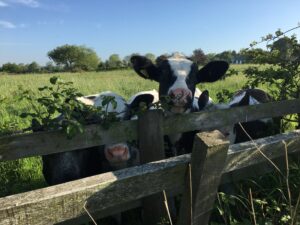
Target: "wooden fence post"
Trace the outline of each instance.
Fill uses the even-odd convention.
[[[199,133],[195,137],[191,161],[191,177],[188,169],[187,180],[185,190],[182,199],[178,223],[180,225],[204,225],[208,224],[210,215],[215,199],[217,190],[226,160],[229,144],[229,143],[219,131],[215,130],[216,131]]]
[[[160,110],[151,110],[139,117],[138,123],[138,135],[140,154],[141,165],[142,164],[163,159],[165,158],[164,144],[163,131],[163,112]],[[158,223],[163,217],[167,217],[166,211],[164,207],[163,200],[163,193],[158,193],[145,198],[142,200],[143,216],[143,220],[145,225],[154,225]]]

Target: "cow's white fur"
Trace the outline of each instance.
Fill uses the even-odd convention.
[[[173,85],[169,88],[168,93],[169,95],[170,93],[170,92],[179,88],[189,90],[186,83],[186,79],[191,70],[191,66],[193,63],[193,62],[185,58],[183,55],[176,53],[170,58],[168,58],[169,66],[170,64],[171,69],[176,77],[176,80]]]
[[[111,103],[108,104],[107,111],[117,113],[117,117],[119,118],[123,118],[125,116],[126,108],[126,103],[125,99],[121,96],[115,93],[110,91],[105,91],[107,92],[102,92],[95,98],[94,102],[94,106],[97,107],[101,106],[102,108],[102,103],[104,99],[104,96],[112,96],[116,102],[117,104],[116,108],[115,109]],[[106,110],[106,107],[104,107],[103,110]]]
[[[228,105],[232,106],[231,105],[239,103],[245,96],[246,92],[244,91],[240,93],[239,94],[234,96],[233,98],[228,104]]]
[[[77,97],[77,101],[78,100],[87,105],[92,105],[90,106],[94,105],[94,100],[88,98],[89,96],[84,96],[82,97]],[[97,95],[90,95],[93,96],[95,96],[96,99],[96,96],[99,96]]]
[[[196,88],[195,91],[195,92],[193,100],[193,108],[196,109],[197,112],[199,109],[198,100],[202,93],[203,92],[199,90],[201,89]],[[205,109],[209,107],[211,105],[213,105],[213,101],[209,96],[209,102],[208,100],[206,107],[205,105]]]
[[[155,103],[159,101],[159,94],[157,90],[154,89],[149,91],[145,91],[139,92],[137,93],[128,100],[127,104],[130,105],[134,100],[137,96],[144,94],[150,94],[154,96],[154,98],[152,102],[153,103]],[[139,116],[135,115],[131,117],[130,120],[137,120]],[[148,109],[152,110],[155,108],[152,106]]]
[[[127,102],[127,104],[131,104],[135,99],[137,96],[145,94],[150,94],[154,96],[153,102],[152,103],[158,102],[159,100],[159,94],[157,90],[153,89],[154,90],[146,91],[142,91],[137,93],[130,98]]]

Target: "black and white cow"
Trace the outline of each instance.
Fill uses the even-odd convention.
[[[250,141],[249,135],[253,139],[257,139],[276,134],[280,132],[280,118],[268,118],[264,119],[240,123],[242,125],[236,124],[226,128],[221,128],[220,131],[226,136],[227,136],[231,144],[243,142]],[[234,94],[229,103],[225,104],[215,104],[209,101],[209,93],[207,90],[203,92],[199,98],[198,102],[199,110],[205,110],[224,109],[233,107],[253,105],[265,103],[273,101],[272,97],[264,91],[260,89],[246,89],[238,91]]]
[[[94,107],[101,106],[103,100],[101,96],[105,95],[108,96],[113,96],[118,106],[114,109],[111,103],[108,106],[108,112],[116,112],[121,120],[134,120],[138,118],[137,114],[139,110],[140,105],[143,104],[147,109],[151,108],[152,104],[158,101],[158,93],[155,89],[150,91],[144,91],[137,93],[130,98],[127,102],[120,96],[116,94],[111,92],[107,92],[103,93],[98,97],[94,98]],[[139,164],[139,153],[136,144],[125,142],[123,143],[119,143],[108,145],[103,146],[103,151],[97,151],[102,156],[98,157],[104,159],[103,163],[104,165],[102,172],[112,171],[132,166]]]
[[[66,152],[42,156],[44,178],[49,185],[53,185],[105,172],[124,168],[130,166],[137,165],[139,162],[139,152],[135,147],[127,143],[120,143],[111,145],[98,146],[85,149]],[[138,109],[140,103],[144,103],[148,106],[157,99],[158,93],[154,91],[139,93],[132,97],[128,104],[121,96],[120,96],[112,92],[103,92],[99,94],[82,97],[78,99],[84,103],[95,106],[102,106],[103,96],[112,96],[117,103],[115,108],[110,102],[106,110],[115,113],[122,120],[127,120],[134,116],[134,112]]]
[[[207,64],[199,70],[197,65],[181,54],[176,53],[169,57],[164,56],[158,57],[155,64],[150,60],[142,56],[131,56],[131,62],[137,74],[146,79],[154,80],[159,83],[159,95],[161,100],[166,96],[169,100],[169,109],[165,110],[167,115],[181,113],[188,113],[193,111],[193,105],[195,94],[197,84],[205,82],[215,82],[225,74],[229,66],[227,62],[223,61],[213,61]],[[176,150],[174,154],[177,154],[183,150],[183,152],[189,152],[191,151],[190,147],[185,147],[181,145],[186,143],[190,146],[193,139],[193,132],[189,132],[187,135],[188,142],[180,140],[182,138],[182,134],[177,134],[166,137],[167,141],[171,146],[175,146]]]

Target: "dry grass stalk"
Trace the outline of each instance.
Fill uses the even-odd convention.
[[[193,224],[193,205],[192,196],[193,198],[192,193],[192,171],[190,162],[188,166],[189,168],[189,182],[190,198],[190,217],[191,225]]]
[[[295,208],[294,207],[294,211],[292,217],[291,225],[294,225],[294,223],[297,224],[294,222],[297,222],[296,218],[297,220],[297,212],[299,211],[297,211],[300,204],[300,190],[299,192]]]
[[[89,212],[86,207],[87,201],[85,202],[83,207],[86,212],[94,224],[94,225],[98,225],[92,216]]]
[[[291,199],[291,194],[289,182],[289,169],[288,152],[287,145],[285,141],[283,141],[285,154],[286,173],[286,175],[283,174],[280,169],[276,166],[274,162],[263,153],[259,147],[248,133],[241,124],[239,121],[239,124],[242,129],[248,137],[256,147],[257,149],[267,161],[271,163],[278,172],[284,177],[286,185],[287,190],[289,207],[290,211],[290,216],[291,214],[292,220],[291,225],[293,225],[294,222],[297,215],[297,213],[296,213],[299,206],[300,192],[297,201],[296,207],[295,208],[293,213]]]
[[[240,127],[241,127],[244,132],[255,146],[261,155],[271,164],[272,164],[273,167],[284,177],[285,177],[282,173],[281,171],[272,160],[263,153],[260,148],[255,142],[245,129],[240,122],[238,123]]]
[[[256,220],[255,212],[254,207],[252,194],[251,187],[249,190],[249,195],[251,206],[252,213],[253,217],[254,225],[257,225]]]
[[[165,206],[168,216],[169,221],[171,225],[173,225],[172,218],[171,217],[169,208],[166,194],[165,190],[163,190],[164,202]]]
[[[289,205],[290,212],[291,216],[293,214],[292,211],[291,196],[291,194],[289,182],[289,169],[288,154],[287,146],[285,141],[283,141],[284,147],[285,145],[284,151],[285,149],[285,156],[286,170],[286,174],[285,179],[287,190]]]

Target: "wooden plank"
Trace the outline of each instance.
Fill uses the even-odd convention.
[[[198,133],[195,137],[191,160],[191,170],[192,184],[187,178],[186,187],[183,197],[183,201],[181,207],[178,224],[181,225],[204,225],[208,224],[210,215],[214,202],[225,162],[229,145],[229,141],[218,131]],[[190,184],[192,188],[190,192]]]
[[[93,219],[97,219],[96,220],[119,213],[129,210],[137,208],[142,206],[142,201],[140,200],[135,200],[130,202],[122,204],[116,204],[115,206],[102,210],[99,211],[95,210],[93,214]],[[85,223],[91,221],[91,220],[87,214],[79,217],[74,218],[55,224],[58,225],[69,225],[80,224]],[[167,191],[167,195],[168,197],[172,197],[176,196],[181,193],[183,193],[183,186],[179,187],[176,186],[176,188],[171,189]]]
[[[0,198],[0,225],[30,225],[54,224],[77,217],[82,216],[86,214],[82,207],[87,202],[86,207],[93,216],[97,212],[108,209],[117,205],[123,204],[160,192],[164,189],[168,190],[173,189],[177,190],[184,186],[184,173],[186,165],[190,158],[190,155],[183,155],[178,157],[146,164],[141,166],[107,173],[50,187],[11,196]],[[111,213],[116,213],[116,210]]]
[[[207,131],[229,126],[238,122],[243,122],[252,121],[258,119],[276,117],[283,115],[296,113],[300,111],[300,98],[295,100],[290,100],[260,104],[248,106],[237,107],[226,109],[217,110],[208,112],[200,112],[182,115],[178,115],[166,118],[165,117],[164,124],[164,130],[165,134],[170,134],[179,132],[184,132],[192,130],[196,130]]]
[[[102,128],[100,125],[91,125],[86,127],[84,133],[77,135],[71,139],[67,139],[66,136],[59,131],[54,131],[30,133],[21,135],[7,136],[0,137],[0,161],[12,160],[22,158],[39,155],[46,155],[48,154],[62,152],[70,150],[82,149],[90,147],[102,145],[105,143],[118,143],[125,140],[125,139],[132,140],[136,139],[137,131],[136,133],[137,121],[124,121],[114,123],[107,129]]]
[[[163,123],[163,112],[160,110],[151,110],[146,112],[146,113],[139,117],[138,124],[139,144],[141,164],[150,162],[160,160],[165,158],[164,146],[163,129],[162,125]],[[153,195],[145,197],[142,201],[143,215],[143,224],[148,225],[158,224],[162,218],[167,217],[166,211],[164,207],[163,201],[163,197],[162,193],[158,193]]]
[[[102,218],[117,214],[118,213],[126,211],[132,209],[140,207],[142,205],[141,200],[136,200],[131,202],[117,205],[114,206],[100,211],[95,211],[93,214],[93,218],[94,220],[98,220]],[[79,217],[73,218],[72,219],[57,223],[57,224],[54,225],[75,225],[87,223],[92,221],[91,220],[90,217],[86,214]]]
[[[285,143],[288,150],[288,154],[292,154],[300,151],[300,130],[296,130],[291,132],[283,134],[280,134],[260,139],[255,140],[255,142],[246,142],[230,146],[224,170],[227,173],[232,171],[241,169],[252,165],[261,163],[266,161],[266,158],[260,153],[262,152],[266,157],[270,159],[274,159],[285,155]]]
[[[184,181],[188,163],[190,163],[190,155],[188,154],[172,158],[114,172],[107,173],[63,184],[11,196],[0,198],[0,225],[51,224],[56,223],[80,216],[84,216],[83,204],[88,201],[87,205],[90,212],[94,215],[100,212],[100,217],[109,215],[109,209],[113,209],[110,214],[114,214],[124,210],[116,206],[131,202],[149,195],[160,192],[165,189],[170,193],[170,190],[178,190],[175,194],[184,190]],[[222,173],[226,173],[265,161],[263,157],[255,155],[259,154],[254,144],[249,142],[230,146],[225,168]],[[293,153],[300,152],[300,130],[285,134],[281,134],[274,138],[263,138],[254,142],[263,146],[262,150],[269,158],[280,157],[284,155],[282,143],[283,141],[287,144],[289,153]],[[246,173],[239,178],[247,177]],[[241,150],[247,148],[246,152]],[[125,210],[131,207],[124,207]]]
[[[116,143],[137,138],[137,121],[125,121],[112,124],[110,128],[106,130],[97,125],[90,125],[85,128],[86,132],[78,135],[71,140],[67,140],[65,136],[58,131],[54,132],[46,132],[0,137],[0,161],[12,160],[27,157],[38,155],[42,155],[79,149],[106,144]],[[242,122],[269,117],[273,117],[300,112],[300,99],[295,100],[289,100],[278,102],[268,103],[242,107],[237,107],[228,109],[205,112],[193,113],[185,115],[179,115],[165,118],[163,128],[165,134],[170,134],[183,132],[191,130],[200,130],[204,131],[211,130],[221,127],[227,126],[238,122]]]

